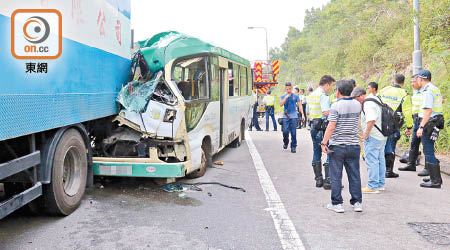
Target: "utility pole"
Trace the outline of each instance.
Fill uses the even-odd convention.
[[[415,12],[414,23],[414,51],[412,55],[413,63],[413,74],[417,74],[422,68],[422,52],[420,48],[420,35],[419,14],[419,0],[413,0],[413,8]]]

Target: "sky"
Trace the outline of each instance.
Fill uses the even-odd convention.
[[[131,27],[134,31],[134,41],[144,40],[160,32],[172,30],[190,35],[212,43],[252,61],[257,60],[266,60],[266,45],[264,29],[247,29],[250,26],[267,28],[269,48],[278,47],[283,43],[290,26],[302,29],[306,9],[323,7],[329,0],[249,0],[229,0],[225,1],[209,0],[131,0]]]

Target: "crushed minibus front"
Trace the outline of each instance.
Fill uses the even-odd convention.
[[[177,32],[170,31],[157,34],[149,39],[139,42],[139,47],[133,57],[130,81],[122,88],[117,97],[120,108],[119,114],[103,122],[90,126],[93,152],[93,169],[95,175],[172,178],[181,177],[201,177],[212,163],[212,156],[228,145],[238,147],[244,138],[244,132],[248,124],[251,108],[251,71],[249,61],[239,56],[212,44]]]
[[[156,57],[163,61],[164,54],[158,54],[164,46],[167,46],[177,35],[156,37],[153,41],[146,40],[139,50],[135,53],[132,66],[133,80],[129,82],[122,88],[117,97],[117,101],[120,105],[121,109],[118,115],[102,126],[97,126],[96,130],[104,130],[103,134],[96,131],[97,138],[93,138],[93,149],[94,153],[93,164],[94,175],[134,177],[152,177],[171,178],[182,177],[191,172],[191,163],[189,153],[189,146],[183,113],[185,108],[178,90],[166,78],[163,64],[155,65]]]

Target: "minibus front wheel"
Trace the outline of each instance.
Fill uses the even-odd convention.
[[[207,139],[205,139],[202,144],[201,151],[201,160],[200,167],[189,174],[186,177],[191,179],[201,177],[205,174],[207,168],[212,166],[212,155],[211,151],[210,146]]]

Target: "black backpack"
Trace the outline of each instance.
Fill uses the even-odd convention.
[[[400,129],[401,120],[402,120],[400,116],[391,108],[386,104],[382,102],[380,98],[374,99],[376,98],[368,98],[366,99],[365,99],[363,104],[368,101],[371,101],[376,103],[380,106],[382,110],[381,111],[381,128],[379,128],[375,123],[375,127],[385,136],[389,136],[393,134],[399,129]],[[363,111],[364,113],[364,108]]]

